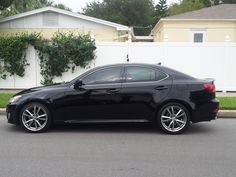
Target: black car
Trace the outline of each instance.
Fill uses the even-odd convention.
[[[70,82],[57,84],[25,90],[15,95],[9,102],[7,106],[7,118],[9,123],[19,125],[27,131],[32,132],[42,132],[48,130],[52,124],[61,122],[72,123],[89,123],[112,122],[153,122],[159,126],[164,132],[171,134],[178,134],[183,132],[189,126],[190,122],[210,121],[216,118],[219,107],[219,103],[215,96],[215,86],[213,80],[201,80],[163,66],[146,64],[117,64],[106,66],[98,67],[86,72]]]

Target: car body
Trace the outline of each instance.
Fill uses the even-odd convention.
[[[178,134],[183,132],[188,126],[190,122],[210,121],[216,118],[219,107],[219,103],[215,96],[215,88],[213,80],[203,80],[195,78],[164,66],[147,64],[117,64],[97,67],[86,72],[68,83],[63,83],[28,89],[16,94],[11,100],[7,106],[7,118],[9,123],[20,125],[29,132],[42,132],[49,128],[51,124],[55,123],[64,122],[70,123],[87,122],[156,122],[164,132],[172,134]],[[33,127],[27,128],[29,123],[38,127],[44,123],[44,128],[38,129]],[[179,124],[183,124],[181,128],[176,128]],[[165,121],[172,124],[170,124],[165,125]],[[44,118],[47,122],[43,122]]]

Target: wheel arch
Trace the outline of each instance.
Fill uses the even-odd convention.
[[[18,114],[16,121],[17,125],[21,124],[20,123],[20,118],[22,109],[28,104],[33,103],[37,103],[41,104],[47,108],[51,117],[53,123],[54,118],[53,120],[53,112],[51,108],[51,103],[45,100],[41,99],[29,99],[31,100],[27,100],[20,104],[17,108],[17,116]]]
[[[184,106],[185,106],[185,108],[189,111],[190,117],[191,122],[193,119],[193,109],[190,104],[185,101],[176,99],[170,99],[168,100],[167,100],[163,102],[159,105],[157,110],[156,112],[156,116],[157,116],[162,107],[170,103],[175,103],[180,104]]]

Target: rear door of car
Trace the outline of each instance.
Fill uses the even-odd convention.
[[[161,103],[163,99],[167,96],[168,93],[171,88],[172,81],[168,74],[164,73],[156,68],[150,66],[130,65],[125,66],[125,76],[121,92],[123,103],[125,115],[126,118],[135,120],[136,119],[145,120],[149,119],[153,116],[156,111],[157,105]]]

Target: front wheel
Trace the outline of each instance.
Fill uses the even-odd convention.
[[[161,130],[169,134],[179,134],[186,130],[188,127],[190,123],[190,114],[186,107],[181,104],[175,103],[170,103],[162,107],[158,114],[157,119],[158,124]]]
[[[28,103],[22,110],[20,116],[20,124],[22,128],[29,132],[37,133],[46,131],[50,126],[51,124],[51,117],[47,107],[39,103]]]

